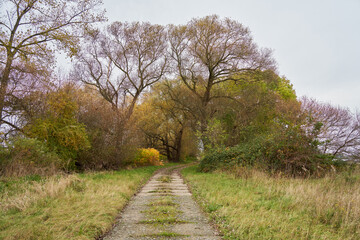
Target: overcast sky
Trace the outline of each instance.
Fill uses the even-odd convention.
[[[261,0],[112,0],[103,0],[109,22],[118,21],[147,21],[158,24],[183,24],[194,18],[215,14],[221,17],[229,17],[249,27],[256,43],[261,47],[273,49],[275,58],[278,64],[279,74],[287,77],[293,84],[298,96],[306,95],[320,100],[347,107],[353,110],[360,108],[360,0]]]

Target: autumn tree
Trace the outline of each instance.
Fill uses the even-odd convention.
[[[304,126],[308,135],[314,139],[314,142],[324,154],[330,154],[337,158],[349,160],[359,161],[360,157],[360,114],[353,114],[349,109],[338,106],[334,106],[328,103],[322,103],[314,99],[304,97],[301,99],[302,109],[307,121]]]
[[[193,113],[189,108],[190,103],[193,97],[187,88],[180,82],[176,80],[166,80],[153,86],[152,90],[145,96],[143,102],[136,110],[137,125],[141,129],[145,136],[147,146],[159,149],[170,161],[179,162],[181,156],[185,154],[184,147],[184,139],[185,135],[188,136],[187,141],[191,142],[197,150],[196,142],[191,138],[190,133],[195,137],[194,131],[195,119]]]
[[[37,101],[38,105],[39,105],[37,109],[33,110],[32,114],[27,116],[26,124],[24,128],[24,134],[29,137],[37,139],[45,143],[50,150],[58,154],[60,158],[64,160],[64,167],[68,169],[76,167],[75,166],[77,156],[80,151],[89,149],[90,145],[87,133],[84,125],[79,122],[76,116],[79,107],[76,103],[71,94],[72,92],[72,87],[66,85],[54,91],[50,91],[46,93],[38,93],[34,92],[35,96],[31,99]]]
[[[115,133],[116,137],[116,144],[119,148],[122,143],[127,124],[142,93],[152,85],[157,82],[163,77],[167,70],[167,63],[166,50],[167,46],[165,30],[163,26],[137,22],[129,23],[114,22],[104,32],[96,31],[90,32],[84,48],[78,56],[78,60],[75,73],[77,78],[87,84],[95,87],[103,97],[112,107],[117,117]]]
[[[179,26],[170,25],[169,30],[169,38],[171,49],[171,55],[174,65],[174,69],[184,83],[201,102],[200,108],[200,131],[204,133],[207,129],[207,122],[209,118],[208,106],[211,101],[222,96],[214,94],[213,90],[216,85],[229,81],[238,81],[243,80],[236,76],[240,73],[250,73],[256,70],[262,70],[274,68],[274,61],[271,56],[271,52],[266,49],[259,49],[252,39],[249,29],[237,22],[227,18],[221,19],[215,15],[192,20],[185,25]]]
[[[72,89],[72,94],[75,98],[77,103],[80,107],[77,113],[77,117],[80,123],[84,124],[91,144],[91,148],[80,153],[77,163],[80,169],[116,169],[127,160],[132,160],[133,154],[139,145],[137,142],[139,138],[137,133],[128,128],[129,133],[127,136],[126,145],[121,153],[121,156],[124,161],[120,163],[117,158],[117,150],[115,144],[114,127],[117,120],[117,116],[109,103],[103,98],[95,87],[87,85]]]
[[[21,81],[21,78],[15,79],[16,73],[20,69],[25,72],[32,68],[37,69],[52,66],[54,54],[53,47],[55,44],[62,49],[68,51],[69,55],[73,55],[78,49],[78,39],[83,33],[92,23],[104,20],[103,13],[96,11],[102,0],[67,1],[63,0],[56,1],[52,0],[6,0],[1,2],[0,19],[0,125],[4,123],[4,110],[9,90],[9,85],[15,81]]]

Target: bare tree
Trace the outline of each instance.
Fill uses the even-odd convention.
[[[153,84],[157,82],[163,77],[167,70],[167,62],[166,49],[167,47],[166,34],[163,26],[146,23],[125,23],[115,22],[108,27],[105,33],[97,31],[91,33],[84,49],[78,56],[79,61],[76,66],[77,78],[82,80],[85,83],[94,86],[107,101],[111,104],[117,115],[118,122],[116,130],[118,146],[121,142],[123,131],[133,112],[135,106],[143,92]]]
[[[104,20],[103,13],[92,12],[101,4],[101,0],[85,0],[81,1],[53,0],[4,0],[2,4],[0,12],[0,126],[3,122],[3,113],[5,101],[11,79],[10,77],[15,65],[19,65],[19,62],[27,62],[27,65],[39,66],[42,65],[50,67],[53,59],[53,51],[50,47],[49,43],[58,43],[61,48],[69,50],[69,54],[75,54],[77,47],[78,37],[81,35],[84,28],[88,28],[89,24]]]
[[[324,153],[331,154],[335,157],[350,160],[358,161],[360,158],[360,113],[353,114],[349,109],[338,106],[333,106],[328,103],[322,103],[315,100],[304,97],[301,100],[302,106],[302,110],[305,114],[307,118],[307,123],[306,127],[307,133],[317,140],[319,145],[320,150]]]
[[[253,41],[248,28],[235,21],[226,18],[221,20],[217,15],[213,15],[198,19],[194,19],[186,25],[180,26],[169,26],[169,38],[174,68],[186,86],[201,100],[200,112],[201,133],[207,130],[208,111],[208,106],[212,99],[219,98],[213,91],[213,87],[218,84],[228,81],[236,81],[243,80],[239,76],[244,73],[248,73],[254,71],[274,68],[274,61],[271,56],[271,51],[264,49],[259,49]]]

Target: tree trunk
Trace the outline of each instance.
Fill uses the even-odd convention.
[[[114,110],[116,111],[115,127],[115,131],[114,135],[115,139],[114,138],[115,150],[115,159],[116,157],[115,167],[119,167],[121,165],[122,159],[122,149],[124,134],[125,124],[126,124],[124,120],[122,118],[119,109]]]
[[[168,140],[168,136],[166,134],[165,139],[163,142],[164,147],[165,146],[166,151],[166,155],[169,161],[170,161],[174,160],[172,158],[172,156]]]
[[[203,98],[202,103],[200,117],[201,115],[200,124],[200,132],[201,134],[200,139],[202,142],[204,149],[205,152],[209,149],[210,145],[210,143],[207,136],[206,135],[208,128],[208,119],[207,108],[209,101],[209,96],[207,93],[206,96]]]
[[[183,128],[184,127],[182,127],[176,137],[175,142],[175,151],[174,162],[178,162],[180,161],[180,157],[182,144]]]
[[[13,60],[13,55],[8,53],[8,56],[5,68],[2,74],[0,84],[0,128],[3,123],[3,111],[5,107],[5,100],[8,86],[9,82],[10,70],[11,72],[11,67]]]

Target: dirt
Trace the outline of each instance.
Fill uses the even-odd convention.
[[[124,239],[129,240],[138,239],[136,240],[163,239],[214,240],[221,239],[216,230],[210,225],[208,220],[193,199],[192,195],[189,191],[187,186],[178,172],[175,167],[168,169],[164,169],[155,174],[136,196],[133,197],[127,206],[123,211],[114,228],[102,239],[107,240]]]

